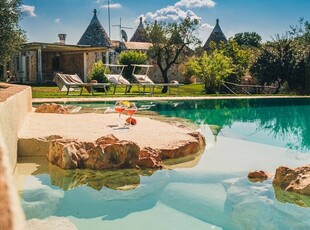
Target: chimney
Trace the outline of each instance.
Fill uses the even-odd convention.
[[[58,34],[59,39],[59,43],[61,44],[65,44],[66,42],[66,36],[68,35],[64,34]]]

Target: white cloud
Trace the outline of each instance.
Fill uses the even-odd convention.
[[[206,7],[211,8],[215,6],[217,4],[212,0],[181,0],[174,5],[178,7],[195,8]]]
[[[53,21],[56,23],[60,23],[61,19],[60,21],[60,18],[57,18]]]
[[[121,4],[117,3],[112,3],[114,4],[110,4],[110,8],[113,9],[113,8],[116,9],[120,8],[123,6]],[[108,8],[108,4],[104,4],[106,5],[101,5],[100,8]]]
[[[215,27],[207,23],[203,23],[202,25],[201,23],[201,27],[200,25],[201,29],[212,29]]]
[[[163,21],[169,22],[178,21],[187,17],[189,17],[192,19],[197,19],[199,20],[201,24],[197,31],[198,35],[199,38],[203,41],[207,40],[206,39],[210,34],[214,26],[211,25],[202,21],[202,18],[197,15],[197,14],[190,10],[185,11],[176,6],[168,6],[168,7],[160,9],[154,12],[149,12],[143,15],[140,15],[135,21],[135,22],[139,22],[141,16],[143,19],[143,21],[154,22],[154,20]]]
[[[34,11],[35,11],[35,6],[25,5],[21,5],[20,9],[22,14],[22,15],[32,17],[36,17],[36,15]]]
[[[167,21],[169,22],[174,21],[178,21],[187,17],[189,17],[192,19],[196,19],[200,20],[202,19],[193,12],[194,11],[189,10],[185,11],[177,7],[173,6],[168,6],[168,7],[160,9],[153,13],[151,12],[149,12],[144,15],[142,15],[143,19],[147,21],[152,21],[156,20],[161,21]]]

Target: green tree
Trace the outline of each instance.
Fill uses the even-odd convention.
[[[188,17],[178,23],[175,22],[169,23],[162,22],[160,23],[149,24],[145,27],[149,34],[152,45],[148,51],[149,56],[155,60],[161,72],[164,82],[167,83],[169,82],[168,73],[169,69],[175,64],[179,64],[182,59],[186,53],[189,49],[189,46],[195,46],[200,43],[199,39],[195,35],[199,25],[199,21],[196,19],[192,20]],[[163,93],[167,93],[167,87],[164,87],[162,91]]]
[[[289,33],[293,42],[294,49],[296,50],[296,58],[298,63],[296,73],[296,77],[299,78],[301,85],[300,84],[302,90],[308,93],[310,92],[310,23],[302,18],[301,18],[298,25],[296,26],[291,26],[291,31],[289,31]]]
[[[208,54],[205,51],[202,56],[198,57],[192,57],[184,64],[188,71],[195,74],[195,76],[201,78],[204,82],[205,88],[205,92],[214,93],[216,92],[218,87],[222,81],[230,75],[233,71],[233,64],[231,58],[224,55],[222,51],[216,49],[212,53]]]
[[[261,46],[261,43],[262,39],[260,35],[255,32],[246,32],[242,33],[237,33],[233,38],[238,44],[240,46],[257,47],[257,48]]]
[[[98,61],[92,65],[92,68],[90,74],[88,76],[88,81],[95,80],[100,83],[107,83],[108,81],[108,80],[104,74],[105,70],[105,67],[102,61]]]
[[[126,65],[128,66],[126,67],[125,68],[123,74],[126,79],[130,82],[134,82],[135,79],[134,78],[132,75],[133,68],[132,64],[145,64],[147,60],[147,55],[144,53],[136,51],[124,51],[126,52],[122,52],[119,57],[119,64]],[[139,71],[138,68],[137,71]]]
[[[230,39],[228,43],[223,47],[223,52],[225,56],[231,58],[233,65],[234,70],[233,73],[229,76],[228,81],[236,83],[240,83],[241,77],[245,75],[249,68],[252,54],[251,50],[247,48],[242,48],[234,39]]]
[[[298,62],[296,58],[296,51],[294,48],[292,40],[285,36],[277,36],[275,41],[269,42],[264,44],[259,55],[250,68],[250,73],[258,79],[261,84],[268,83],[278,82],[278,90],[282,82],[287,81],[290,87],[295,87],[299,84],[294,76]]]
[[[21,0],[0,0],[0,65],[6,65],[18,51],[20,51],[21,46],[25,41],[25,37],[24,33],[20,28],[18,24],[20,19],[20,10]]]

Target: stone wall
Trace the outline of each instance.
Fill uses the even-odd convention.
[[[3,136],[3,141],[6,145],[8,149],[9,160],[11,168],[14,170],[17,160],[17,145],[18,133],[22,126],[27,114],[32,111],[32,102],[31,87],[6,84],[0,84],[0,131]]]
[[[62,54],[61,57],[61,72],[71,74],[77,74],[83,81],[84,71],[84,64],[83,53],[74,54],[67,53],[69,54]]]
[[[84,82],[84,54],[82,53],[60,53],[60,67],[59,72],[70,74],[77,74]],[[43,73],[54,75],[55,70],[53,70],[53,66],[52,65],[53,61],[53,57],[55,57],[55,53],[45,53],[42,55]],[[99,52],[90,52],[86,54],[86,65],[87,63],[86,73],[88,74],[91,70],[94,63],[102,59],[102,54]]]
[[[169,71],[168,72],[168,76],[169,82],[173,80],[175,80],[181,83],[183,83],[185,82],[185,78],[182,74],[180,67],[182,65],[173,65]],[[162,75],[160,70],[157,64],[153,63],[154,69],[153,67],[151,71],[150,69],[150,78],[156,83],[162,83],[163,81]]]
[[[8,159],[9,153],[1,133],[0,134],[0,230],[21,230],[26,229],[25,219],[19,200],[18,193],[16,188],[16,184],[13,178],[12,171],[10,164]]]
[[[0,83],[0,229],[11,230],[21,230],[25,229],[25,220],[19,200],[18,194],[13,176],[13,172],[15,168],[17,160],[17,143],[18,133],[22,126],[27,114],[32,111],[31,96],[31,88],[27,86],[19,86]]]

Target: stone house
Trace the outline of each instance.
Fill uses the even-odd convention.
[[[10,70],[11,75],[15,76],[17,81],[29,83],[44,83],[53,81],[54,75],[58,72],[74,74],[78,74],[83,81],[87,81],[87,74],[90,70],[94,62],[102,59],[102,55],[106,52],[106,49],[102,47],[94,47],[79,45],[67,45],[63,43],[42,43],[36,42],[34,43],[30,43],[24,44],[22,51],[16,58]]]
[[[69,45],[65,43],[66,34],[59,34],[59,42],[53,43],[46,43],[36,42],[24,44],[22,51],[18,55],[15,60],[13,60],[10,66],[10,74],[14,76],[14,80],[21,82],[34,83],[44,83],[53,81],[55,73],[59,72],[71,74],[78,74],[83,81],[87,82],[87,76],[91,69],[93,64],[98,61],[101,60],[105,61],[107,59],[111,42],[99,21],[96,15],[96,10],[94,10],[94,15],[89,25],[79,41],[77,45]]]

